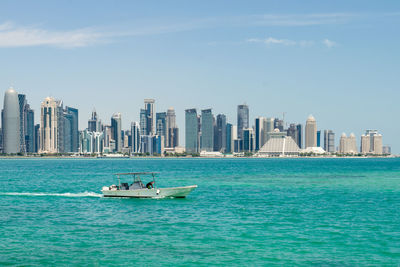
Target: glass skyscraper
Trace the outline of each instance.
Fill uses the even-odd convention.
[[[120,113],[116,113],[112,116],[111,121],[111,137],[115,142],[115,151],[118,152],[122,152],[122,141],[121,126],[122,122],[121,119],[121,115]]]
[[[198,123],[197,110],[195,109],[188,109],[186,110],[185,111],[185,144],[186,152],[189,153],[198,153]]]
[[[227,123],[226,126],[226,146],[225,153],[232,153],[233,151],[233,125],[229,123]]]
[[[299,148],[301,149],[303,146],[303,128],[302,124],[297,124],[296,127],[297,131],[296,132],[296,137],[295,141]]]
[[[79,131],[78,127],[79,123],[79,116],[78,109],[67,106],[66,105],[65,112],[69,121],[69,125],[70,129],[67,131],[69,131],[67,135],[69,136],[70,140],[69,139],[70,146],[69,151],[65,150],[65,152],[78,152],[79,146]]]
[[[214,147],[214,117],[212,113],[212,109],[204,109],[206,110],[202,110],[201,117],[201,151],[209,151],[207,152],[213,151]]]
[[[217,116],[215,128],[214,139],[214,151],[216,151],[225,152],[226,148],[226,136],[227,132],[226,127],[226,116],[223,114],[218,114]]]
[[[243,139],[243,130],[249,128],[249,109],[247,105],[245,104],[241,105],[238,105],[237,110],[237,138],[239,139]]]
[[[324,149],[325,151],[330,153],[335,152],[335,135],[332,130],[325,130],[324,133]]]
[[[167,120],[166,122],[167,113],[165,112],[159,112],[161,113],[156,113],[156,135],[161,136],[163,136],[164,147],[168,146],[167,145],[165,142],[167,138],[166,139],[167,131]]]
[[[131,153],[139,153],[140,151],[140,126],[138,122],[132,122],[131,125]]]
[[[153,135],[155,134],[154,111],[154,106],[155,100],[153,99],[145,99],[144,102],[145,106],[146,120],[146,128],[145,135]]]

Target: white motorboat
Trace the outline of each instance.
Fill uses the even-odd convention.
[[[119,173],[115,174],[118,179],[118,185],[104,186],[101,191],[102,191],[104,197],[116,197],[139,198],[164,198],[168,197],[173,198],[184,198],[192,191],[197,187],[197,185],[185,186],[181,187],[159,188],[156,185],[155,177],[157,173],[153,172],[136,172],[134,173]],[[133,179],[133,183],[130,184],[125,182],[121,183],[120,176],[131,176]],[[151,181],[144,185],[140,177],[142,175],[149,175],[152,177]]]

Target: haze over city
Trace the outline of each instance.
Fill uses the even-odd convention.
[[[171,105],[175,108],[178,126],[182,129],[180,140],[184,145],[185,108],[212,108],[214,114],[225,113],[229,122],[236,123],[236,106],[245,102],[249,107],[251,126],[257,116],[282,117],[285,112],[285,122],[305,123],[308,115],[313,114],[318,123],[318,129],[333,129],[337,139],[342,132],[355,132],[359,146],[359,137],[367,129],[378,129],[383,135],[383,143],[391,145],[394,153],[399,153],[400,142],[397,138],[398,127],[394,115],[400,111],[395,101],[400,96],[398,91],[399,45],[398,27],[400,20],[400,4],[395,1],[382,3],[358,1],[336,1],[331,3],[316,1],[299,2],[290,0],[283,9],[276,1],[256,1],[252,4],[227,1],[218,3],[203,1],[196,4],[174,1],[156,3],[120,2],[116,3],[92,1],[28,2],[3,1],[0,5],[0,55],[4,64],[0,76],[1,96],[11,84],[20,93],[25,93],[39,123],[40,103],[48,96],[63,100],[65,104],[79,109],[79,129],[84,129],[94,107],[103,122],[108,122],[114,112],[121,112],[123,128],[128,129],[131,121],[139,121],[139,112],[145,98],[155,98],[155,111],[166,111]]]

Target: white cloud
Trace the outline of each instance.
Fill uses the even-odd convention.
[[[272,14],[258,15],[252,16],[247,18],[251,23],[262,26],[310,26],[314,25],[335,24],[346,23],[360,16],[360,15],[349,13],[319,13],[315,14]]]
[[[313,40],[302,40],[298,41],[287,39],[280,39],[269,37],[264,39],[258,38],[250,38],[246,40],[246,42],[251,43],[259,43],[264,44],[268,46],[273,45],[296,46],[305,47],[310,47],[315,45],[317,43]],[[327,47],[331,48],[337,45],[336,42],[326,39],[320,42]]]
[[[245,41],[252,43],[262,43],[268,45],[278,44],[279,45],[294,45],[298,44],[294,41],[286,39],[278,39],[270,37],[265,39],[254,38],[248,39]]]
[[[322,42],[326,47],[331,48],[337,46],[337,43],[332,41],[328,39],[324,39]]]
[[[83,47],[104,41],[104,35],[91,29],[81,29],[69,31],[51,31],[42,29],[35,27],[20,27],[8,22],[0,24],[0,47],[15,47],[38,46],[52,46],[68,48],[79,47]]]

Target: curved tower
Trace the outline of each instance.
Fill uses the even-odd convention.
[[[311,115],[310,115],[307,120],[306,122],[305,133],[305,148],[312,147],[317,147],[317,127],[315,118]]]
[[[20,112],[19,105],[18,94],[11,86],[5,93],[4,99],[4,103],[2,115],[3,140],[3,147],[4,153],[8,154],[15,153],[20,153]]]

